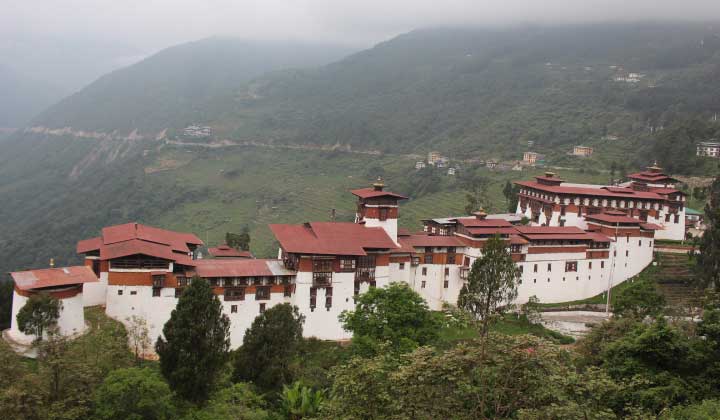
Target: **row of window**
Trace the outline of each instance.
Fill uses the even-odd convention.
[[[223,296],[225,301],[234,301],[245,300],[245,287],[239,287],[237,288],[230,288],[225,290]],[[271,293],[271,286],[259,286],[255,288],[255,300],[269,300]],[[291,297],[293,289],[291,285],[286,285],[283,292],[284,297]],[[162,288],[160,287],[152,287],[152,297],[160,297]],[[175,297],[179,298],[185,287],[178,287],[173,290],[175,290]],[[117,295],[121,296],[125,293],[123,289],[117,289]],[[138,291],[134,290],[130,290],[130,295],[136,295]]]
[[[566,261],[565,264],[565,272],[577,272],[578,266],[578,261]],[[533,264],[533,273],[538,273],[539,264]],[[547,272],[552,272],[552,263],[547,263]],[[592,269],[593,265],[593,261],[588,261],[588,268]],[[605,268],[605,261],[600,261],[600,268]],[[519,266],[520,273],[524,273],[524,265]]]
[[[256,277],[224,277],[208,278],[207,281],[211,287],[234,287],[256,285],[254,286],[289,284],[291,279],[287,276],[258,276]],[[176,278],[179,287],[184,287],[190,284],[190,278],[183,276],[177,276]]]

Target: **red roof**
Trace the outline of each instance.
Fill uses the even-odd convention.
[[[530,242],[518,235],[510,235],[510,243],[516,245],[520,245],[527,244]]]
[[[572,233],[556,234],[523,234],[524,237],[532,241],[535,240],[593,240],[585,231],[581,233],[571,234]]]
[[[510,226],[506,227],[488,228],[480,227],[476,228],[472,227],[466,229],[473,235],[505,235],[517,233],[516,229],[510,225]]]
[[[403,200],[408,198],[408,197],[387,191],[377,190],[373,188],[364,188],[360,189],[357,189],[349,191],[354,195],[364,199],[370,198],[385,197],[389,197],[398,199]]]
[[[558,194],[585,195],[589,196],[622,198],[645,199],[664,200],[665,198],[653,192],[647,191],[637,191],[630,188],[616,187],[594,188],[588,187],[566,186],[561,185],[557,186],[539,184],[539,183],[531,181],[516,181],[515,184],[547,192]],[[533,199],[539,199],[534,196]]]
[[[223,260],[211,259],[209,260],[195,260],[195,266],[194,273],[203,278],[220,277],[253,277],[262,276],[291,275],[295,273],[289,270],[279,269],[281,262],[278,260],[256,259],[247,259]]]
[[[466,218],[460,218],[456,221],[466,227],[509,227],[513,225],[505,219],[488,219]]]
[[[252,252],[248,251],[238,250],[229,246],[225,244],[222,244],[217,247],[209,248],[208,251],[212,256],[217,257],[240,258],[253,258]]]
[[[394,249],[398,248],[394,241],[389,237],[383,228],[377,227],[368,227],[360,224],[344,222],[312,222],[300,225],[272,224],[269,227],[284,250],[291,253],[330,255],[366,255],[365,249]]]
[[[541,234],[545,235],[556,234],[572,234],[582,233],[586,232],[577,227],[572,226],[562,227],[536,226],[516,226],[515,229],[519,232],[523,234]]]
[[[195,235],[188,233],[176,232],[135,223],[128,223],[121,225],[111,226],[102,229],[102,236],[85,240],[79,241],[77,245],[77,253],[84,253],[95,251],[100,251],[100,260],[106,260],[140,254],[173,261],[185,265],[192,265],[192,260],[188,255],[190,251],[189,245],[202,245],[202,241]]]
[[[73,267],[55,268],[23,271],[9,273],[14,281],[17,288],[21,290],[27,290],[40,289],[49,287],[66,286],[99,281],[90,267],[82,266],[71,266]]]
[[[664,229],[660,226],[656,224],[648,223],[641,223],[640,225],[641,229],[648,230],[661,230]]]
[[[587,231],[586,236],[590,237],[594,242],[611,242],[611,239],[607,236],[603,234],[595,232],[588,232]]]
[[[629,179],[634,179],[646,182],[653,182],[664,181],[677,182],[677,180],[661,172],[644,171],[627,175]]]
[[[588,221],[597,221],[616,224],[621,223],[633,224],[637,225],[640,223],[640,219],[633,218],[623,214],[617,214],[620,212],[605,212],[607,213],[594,214],[585,216]]]
[[[403,247],[407,246],[412,247],[422,247],[426,246],[437,247],[461,247],[465,245],[464,242],[455,236],[444,236],[420,234],[410,235],[411,236],[401,237],[399,241]]]

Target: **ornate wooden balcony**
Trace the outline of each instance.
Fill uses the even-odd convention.
[[[332,285],[332,272],[313,272],[313,287],[328,287]]]
[[[360,267],[356,271],[355,276],[355,280],[361,282],[370,282],[375,280],[375,268]]]

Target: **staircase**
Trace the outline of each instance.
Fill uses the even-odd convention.
[[[665,297],[670,312],[679,315],[691,315],[697,313],[697,309],[702,306],[702,290],[695,287],[692,284],[693,277],[692,268],[688,255],[684,253],[658,253],[658,270],[652,275],[659,293]]]

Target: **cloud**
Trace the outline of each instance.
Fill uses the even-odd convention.
[[[418,27],[454,24],[497,24],[527,22],[565,22],[659,20],[703,20],[710,16],[720,16],[720,1],[710,0],[537,0],[245,0],[0,0],[0,36],[4,39],[21,36],[61,37],[130,42],[155,48],[213,35],[233,35],[251,39],[296,39],[355,44],[366,46],[392,36]]]

